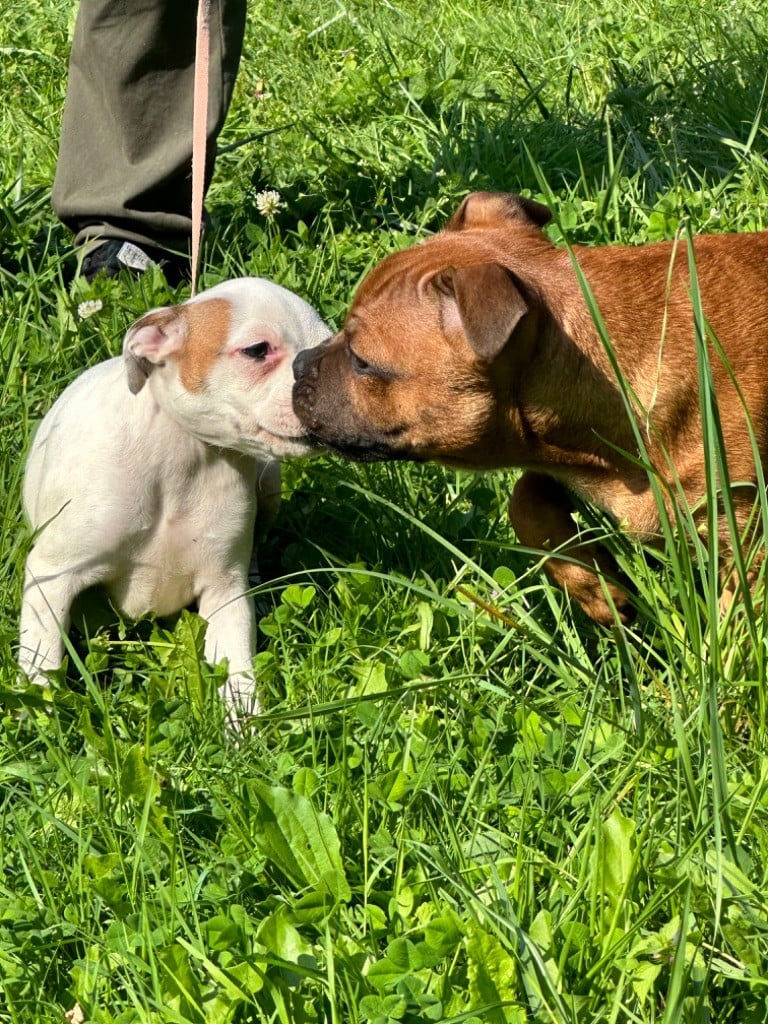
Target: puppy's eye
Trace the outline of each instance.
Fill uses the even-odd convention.
[[[268,341],[260,341],[241,349],[242,354],[256,361],[262,361],[270,354],[271,347]]]

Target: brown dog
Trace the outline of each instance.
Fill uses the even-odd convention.
[[[547,573],[570,592],[589,615],[601,622],[613,622],[613,611],[599,577],[576,561],[612,573],[615,567],[605,549],[576,539],[572,494],[601,507],[638,538],[651,539],[659,530],[659,512],[650,481],[648,461],[667,493],[682,490],[698,517],[704,519],[705,471],[688,248],[686,242],[574,249],[574,255],[598,305],[633,404],[633,414],[594,321],[570,253],[554,246],[540,230],[551,218],[546,206],[512,195],[478,193],[469,195],[443,231],[427,241],[388,257],[363,280],[342,330],[320,346],[300,353],[295,362],[294,409],[313,436],[328,447],[358,460],[393,459],[432,460],[467,469],[525,468],[510,501],[511,522],[521,543],[567,555],[546,560]],[[693,248],[705,316],[726,355],[726,362],[709,346],[737,522],[743,530],[755,505],[756,475],[748,419],[764,466],[768,437],[768,234],[762,233],[698,237]],[[622,619],[629,613],[627,594],[610,583],[611,598]]]

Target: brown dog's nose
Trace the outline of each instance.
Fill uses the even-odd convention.
[[[316,346],[299,352],[294,359],[292,366],[295,381],[299,381],[309,373],[319,358],[317,351],[321,346]]]

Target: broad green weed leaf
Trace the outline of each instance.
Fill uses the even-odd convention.
[[[642,1007],[646,1002],[662,969],[662,964],[649,961],[643,961],[636,964],[631,973],[632,979],[632,987]]]
[[[420,601],[417,606],[418,617],[420,626],[419,631],[419,649],[424,652],[429,648],[431,640],[434,623],[434,609],[431,603],[424,601]]]
[[[112,875],[112,873],[119,869],[121,864],[121,856],[115,853],[100,855],[90,855],[86,856],[84,863],[88,871],[97,882],[104,878]]]
[[[441,1000],[432,994],[425,991],[425,984],[422,978],[412,975],[408,975],[399,982],[396,988],[398,994],[406,995],[409,1000],[409,1006],[418,1009],[419,1020],[438,1021],[443,1017]]]
[[[341,859],[339,839],[332,821],[328,815],[317,811],[306,797],[281,787],[270,787],[254,781],[248,787],[257,804],[255,840],[261,852],[280,870],[295,883],[328,891],[340,902],[348,901],[351,895]]]
[[[264,976],[255,966],[247,962],[243,962],[233,967],[228,968],[228,973],[240,988],[246,992],[252,997],[262,989],[264,985]]]
[[[424,650],[406,650],[398,660],[398,669],[405,680],[415,680],[422,677],[427,674],[430,666],[430,657]]]
[[[167,1008],[176,1012],[181,1019],[202,1023],[204,1019],[201,1007],[201,992],[197,976],[192,968],[188,953],[178,944],[174,944],[165,950],[159,957],[161,972],[160,982],[164,1002]]]
[[[199,616],[184,610],[181,615],[174,631],[174,636],[178,643],[175,653],[174,662],[181,670],[191,702],[196,711],[200,713],[206,706],[206,691],[202,671],[202,665],[206,624]]]
[[[294,775],[292,782],[292,788],[295,793],[303,796],[309,799],[321,786],[321,781],[317,772],[313,769],[306,767],[299,767]]]
[[[515,573],[508,567],[504,565],[500,565],[493,573],[493,579],[502,589],[506,589],[514,584],[517,578]]]
[[[159,793],[159,786],[153,771],[147,764],[144,755],[142,744],[135,744],[128,751],[123,761],[120,773],[120,784],[122,799],[130,799],[142,805],[148,798],[153,799]]]
[[[301,925],[306,923],[319,924],[326,918],[333,908],[334,898],[327,889],[314,890],[294,901],[291,906],[291,914],[292,920]]]
[[[240,927],[226,915],[217,915],[209,920],[205,925],[207,940],[207,944],[212,950],[221,951],[237,947],[242,940],[242,932]]]
[[[536,916],[530,926],[529,931],[530,937],[544,956],[550,955],[554,952],[553,945],[553,940],[552,921],[551,914],[547,911],[542,909]]]
[[[526,713],[520,711],[516,717],[519,721],[522,745],[528,757],[534,757],[545,749],[547,734],[542,726],[542,719],[534,710]]]
[[[378,661],[367,661],[359,665],[353,666],[352,671],[359,682],[349,688],[348,697],[359,697],[366,695],[386,692],[388,687],[385,663]]]
[[[599,875],[602,879],[604,892],[614,905],[622,899],[631,876],[633,860],[634,839],[636,828],[634,821],[622,815],[618,808],[614,808],[610,815],[601,825],[599,842],[597,852]]]
[[[206,622],[198,615],[185,609],[181,612],[172,632],[155,624],[150,639],[154,650],[161,663],[161,669],[154,674],[153,683],[167,697],[171,689],[177,685],[175,680],[181,679],[192,706],[198,714],[203,713],[207,703],[206,699],[207,687],[203,669]]]
[[[304,939],[300,933],[287,919],[283,907],[264,920],[257,933],[257,939],[266,949],[268,953],[283,961],[308,969],[316,968],[316,962],[311,944]],[[300,975],[294,975],[295,981],[298,982]]]
[[[409,789],[412,781],[410,776],[401,770],[395,769],[386,773],[370,786],[370,794],[372,798],[377,798],[390,807],[398,808]]]
[[[476,925],[471,929],[467,945],[469,984],[469,991],[472,1008],[476,1010],[484,1009],[483,1019],[498,1024],[507,1024],[518,1019],[507,1014],[506,1009],[502,1004],[516,1000],[517,996],[516,969],[515,961],[496,938]]]
[[[751,895],[755,890],[755,885],[731,859],[725,856],[720,856],[712,849],[708,849],[705,858],[705,864],[714,877],[722,878],[725,890],[731,895],[742,897]]]
[[[405,885],[398,888],[396,895],[389,900],[389,908],[391,916],[396,914],[410,923],[411,915],[413,911],[415,899],[415,894],[409,886]]]
[[[322,633],[314,642],[315,648],[323,648],[335,646],[343,636],[343,631],[341,627],[333,627]]]
[[[109,755],[112,751],[111,745],[108,744],[105,738],[99,735],[94,728],[92,723],[90,714],[87,709],[83,709],[79,717],[79,721],[78,725],[79,731],[89,746],[103,757],[109,759]]]
[[[463,923],[456,913],[448,908],[426,925],[424,933],[424,942],[441,958],[452,954],[461,941],[463,936],[462,927]]]

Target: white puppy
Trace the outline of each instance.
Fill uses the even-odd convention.
[[[252,597],[247,592],[258,492],[273,500],[279,489],[279,457],[305,455],[312,449],[291,407],[292,361],[298,351],[326,339],[330,332],[313,308],[295,294],[262,278],[229,280],[178,306],[152,310],[131,327],[125,337],[123,356],[89,368],[64,391],[40,424],[28,457],[23,488],[24,509],[37,538],[27,560],[20,628],[20,665],[32,680],[45,683],[44,673],[61,665],[74,597],[92,585],[103,585],[116,608],[127,618],[175,613],[195,601],[207,624],[205,655],[211,663],[227,658],[230,677],[222,692],[234,721],[240,711],[259,713],[251,670],[256,629]]]

